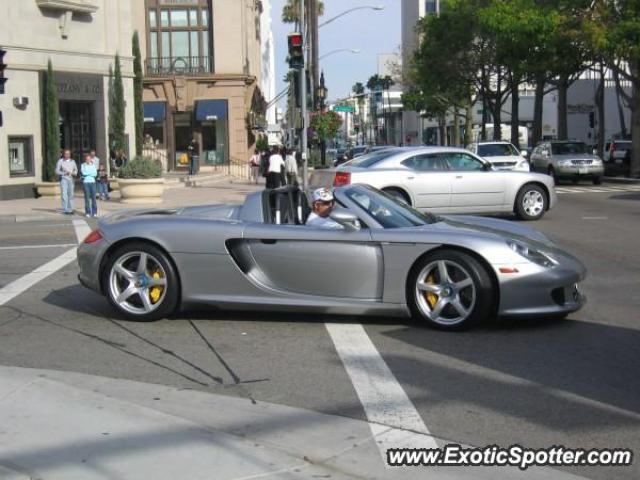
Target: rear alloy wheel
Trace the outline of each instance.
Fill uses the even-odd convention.
[[[536,185],[528,184],[521,188],[516,197],[516,204],[515,206],[516,212],[519,218],[526,221],[538,220],[542,217],[547,209],[547,198],[546,194],[542,188]]]
[[[490,278],[485,268],[475,258],[465,253],[451,250],[443,250],[427,256],[417,265],[409,279],[407,291],[410,307],[414,316],[434,327],[447,330],[459,330],[480,322],[486,319],[491,311],[494,295]]]
[[[559,180],[557,176],[556,175],[554,167],[550,165],[547,171],[548,175],[552,177],[554,181],[554,185],[558,185],[559,184]]]
[[[166,317],[174,311],[178,302],[178,287],[177,276],[171,263],[161,250],[151,245],[143,243],[136,243],[123,246],[115,252],[104,271],[105,276],[103,282],[108,299],[113,306],[127,319],[137,321],[151,321]]]
[[[412,205],[407,195],[403,192],[397,189],[393,188],[389,188],[387,189],[383,189],[383,191],[398,200],[408,205]]]

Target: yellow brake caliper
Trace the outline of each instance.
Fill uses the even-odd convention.
[[[433,309],[436,304],[438,300],[438,296],[435,293],[431,292],[426,292],[425,295],[430,308]],[[434,278],[432,274],[427,277],[425,284],[426,283],[427,285],[431,285],[435,284]]]
[[[163,287],[161,286],[154,286],[150,289],[149,293],[152,303],[154,304],[158,302],[161,296],[163,291]],[[152,273],[152,278],[157,279],[163,278],[162,275],[161,271],[157,270]]]

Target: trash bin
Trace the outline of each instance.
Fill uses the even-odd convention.
[[[191,155],[190,158],[190,165],[189,172],[190,170],[190,175],[197,175],[199,171],[199,156],[197,155]]]

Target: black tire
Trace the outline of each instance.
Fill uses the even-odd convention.
[[[173,313],[178,305],[180,293],[180,288],[178,276],[172,263],[166,254],[159,248],[151,244],[143,242],[131,242],[120,247],[111,254],[101,273],[103,289],[109,302],[122,317],[128,320],[142,322],[156,321]],[[115,295],[119,292],[123,295],[130,287],[137,290],[119,302]],[[141,254],[145,254],[147,268],[142,273],[138,274]],[[131,277],[125,276],[116,269],[116,264],[121,264],[129,274],[135,274]],[[162,281],[157,279],[164,279],[165,284],[161,287],[149,283]],[[155,294],[158,298],[154,303]],[[154,273],[149,273],[152,268]],[[147,300],[146,304],[143,295]]]
[[[602,183],[602,177],[594,177],[593,180],[592,179],[594,185],[601,185]]]
[[[497,297],[489,274],[483,264],[469,254],[455,250],[442,249],[429,254],[418,261],[411,270],[406,287],[407,302],[413,317],[416,321],[438,329],[454,331],[468,328],[486,320],[494,309],[494,302]],[[447,262],[447,272],[452,282],[444,282],[454,290],[449,292],[449,298],[456,300],[464,307],[468,309],[468,313],[457,318],[453,315],[460,312],[445,297],[436,295],[435,305],[431,305],[428,292],[419,291],[418,284],[424,285],[421,277],[425,276],[425,270],[430,271],[434,264],[439,265],[440,262]],[[462,281],[466,278],[470,278],[473,286],[473,295],[470,291],[468,286],[458,290],[455,286],[457,281]],[[447,304],[442,310],[442,317],[432,318],[438,304],[442,300]],[[443,279],[439,278],[435,281],[439,282]]]
[[[406,193],[396,188],[386,188],[382,190],[388,194],[408,205],[411,205],[411,201]]]
[[[559,184],[559,180],[555,172],[555,170],[553,166],[551,165],[549,165],[547,172],[548,175],[552,177],[554,181],[554,185],[558,185]]]
[[[532,221],[540,219],[545,213],[548,208],[548,200],[547,195],[543,188],[534,184],[526,184],[521,188],[516,196],[515,205],[515,212],[520,219],[527,221]]]

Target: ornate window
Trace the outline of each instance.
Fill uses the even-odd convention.
[[[211,73],[213,69],[213,57],[211,47],[211,11],[208,0],[147,0],[147,14],[148,48],[147,75],[170,75],[177,74],[194,75]]]

